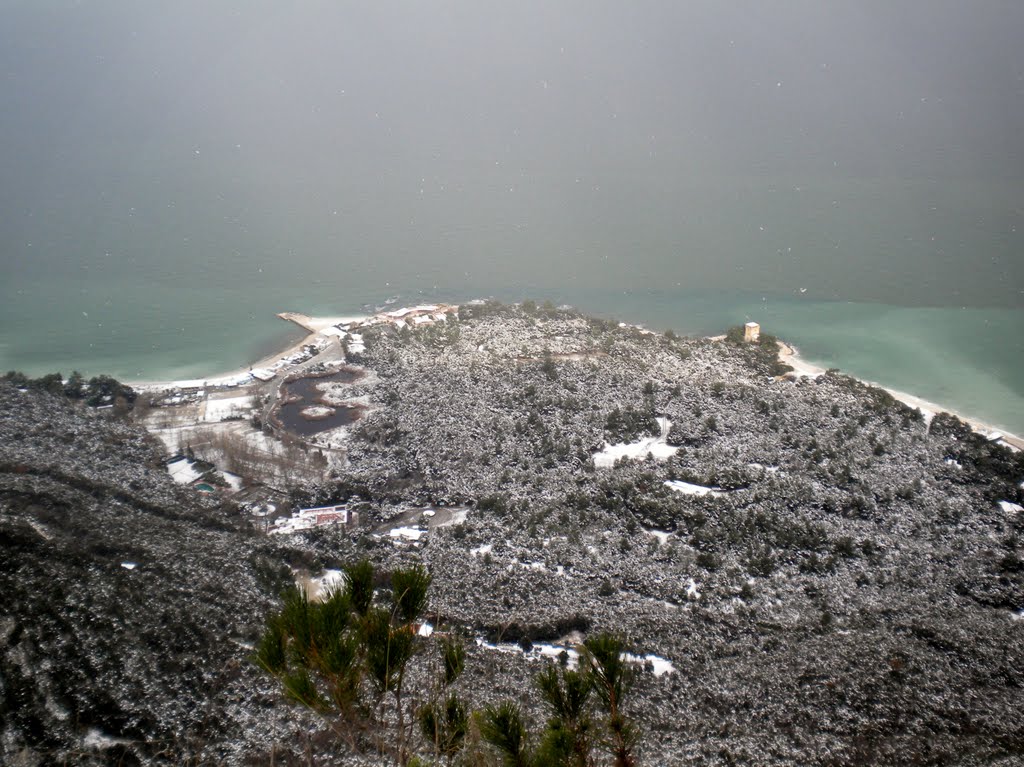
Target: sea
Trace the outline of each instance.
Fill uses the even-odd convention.
[[[735,9],[707,3],[621,4],[388,4],[364,8],[323,2],[295,8],[262,2],[135,4],[54,2],[3,4],[0,16],[0,369],[112,375],[129,381],[195,378],[244,366],[302,336],[275,314],[348,315],[415,303],[483,298],[548,301],[657,330],[704,336],[750,320],[795,345],[807,360],[927,399],[1011,432],[1024,435],[1024,105],[1020,83],[1024,62],[1016,37],[1024,12],[993,2],[982,14],[952,3],[879,4],[872,13],[806,4]]]

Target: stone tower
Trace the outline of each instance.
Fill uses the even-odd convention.
[[[750,343],[756,343],[759,339],[760,327],[758,323],[750,321],[746,323],[744,327],[744,341]]]

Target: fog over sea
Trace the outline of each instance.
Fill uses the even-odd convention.
[[[842,3],[604,2],[280,3],[260,0],[148,2],[0,2],[0,368],[109,374],[130,380],[192,377],[240,367],[302,335],[275,313],[358,314],[383,306],[484,297],[548,300],[657,329],[710,336],[749,319],[797,345],[807,359],[935,401],[1024,435],[1024,45],[1024,3],[940,0]]]

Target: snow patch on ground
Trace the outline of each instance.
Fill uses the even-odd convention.
[[[542,561],[538,561],[522,562],[522,561],[518,563],[522,568],[535,571],[546,571],[546,564]]]
[[[629,662],[640,663],[650,662],[653,667],[653,674],[658,677],[675,672],[674,664],[669,660],[653,654],[649,654],[642,656],[638,656],[626,653],[623,658]]]
[[[531,651],[524,651],[520,645],[515,643],[490,643],[481,638],[476,638],[477,647],[510,654],[523,654],[529,659],[537,660],[543,657],[558,658],[564,650],[568,656],[567,668],[574,669],[578,666],[579,654],[575,649],[551,644],[533,644]]]
[[[276,504],[268,502],[266,503],[259,503],[243,506],[251,515],[258,517],[265,517],[275,513],[278,510]]]
[[[438,527],[443,527],[452,526],[463,523],[468,518],[469,509],[459,509],[451,512],[451,514],[449,518],[443,522],[439,522],[434,526]]]
[[[203,420],[207,422],[219,422],[227,419],[244,417],[252,411],[252,396],[243,396],[217,399],[207,398]]]
[[[175,482],[181,484],[188,484],[199,478],[201,475],[197,470],[193,468],[193,462],[184,457],[167,464],[168,471]]]
[[[472,556],[476,557],[488,554],[493,550],[493,544],[486,544],[479,547],[470,550]]]
[[[304,418],[311,419],[316,419],[329,417],[336,412],[336,408],[319,405],[314,405],[302,409],[300,413]]]
[[[691,578],[687,580],[686,591],[687,598],[694,600],[699,600],[701,596],[701,592],[699,591],[698,584]]]
[[[167,464],[167,469],[172,478],[176,483],[185,485],[192,483],[203,475],[194,467],[194,462],[184,456]],[[243,485],[243,478],[239,475],[224,471],[216,470],[217,474],[221,475],[233,492],[241,489]]]
[[[653,537],[658,539],[661,545],[667,544],[668,539],[672,534],[671,532],[663,531],[652,529],[645,529],[645,533],[646,532]]]
[[[91,728],[82,740],[83,747],[93,749],[106,749],[111,747],[128,743],[130,741],[110,736],[95,728]]]
[[[539,653],[541,657],[558,658],[564,651],[568,656],[568,666],[571,668],[578,666],[579,654],[575,649],[558,645],[540,643],[533,645],[533,649]]]
[[[347,579],[345,574],[342,570],[326,569],[318,577],[310,577],[304,574],[296,574],[295,581],[297,587],[305,591],[310,601],[319,601],[325,598],[331,589],[343,587]]]
[[[667,437],[672,424],[668,418],[660,417],[656,419],[662,429],[658,437],[649,437],[630,443],[606,444],[602,450],[593,455],[596,468],[612,468],[619,459],[626,457],[633,459],[643,459],[649,454],[657,460],[666,460],[675,454],[679,448],[667,444]]]
[[[404,539],[414,541],[420,541],[427,531],[420,528],[406,527],[399,527],[393,529],[389,532],[389,536],[393,539]]]
[[[233,490],[237,491],[241,489],[243,484],[243,480],[241,476],[225,471],[220,471],[221,475]]]
[[[252,380],[252,375],[246,370],[221,376],[208,378],[184,379],[166,382],[143,382],[132,384],[134,388],[144,391],[155,391],[181,389],[200,389],[206,387],[235,387],[248,382]]]
[[[683,494],[703,496],[705,495],[720,496],[725,495],[726,491],[720,489],[710,488],[677,480],[666,480],[664,485],[675,491]]]
[[[524,650],[519,644],[511,643],[490,643],[481,638],[477,638],[476,643],[478,647],[511,654],[519,653],[530,659],[538,660],[544,658],[559,659],[564,652],[568,658],[567,667],[571,669],[577,668],[579,664],[579,652],[574,648],[562,645],[543,643],[533,643],[530,650]],[[674,664],[669,660],[654,654],[647,654],[642,656],[626,653],[621,657],[628,662],[643,664],[649,662],[652,666],[654,675],[658,677],[675,672]]]

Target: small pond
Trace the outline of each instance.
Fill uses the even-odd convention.
[[[305,377],[282,384],[282,395],[286,401],[276,408],[274,416],[279,425],[291,433],[301,436],[311,436],[335,428],[353,423],[362,415],[362,407],[355,405],[338,405],[326,402],[323,394],[318,387],[323,384],[336,383],[351,383],[362,377],[358,371],[343,369],[329,375]]]

